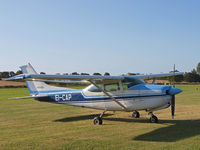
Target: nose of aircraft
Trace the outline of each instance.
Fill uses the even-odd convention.
[[[183,91],[179,89],[174,87],[171,87],[169,91],[170,96],[171,95],[175,95],[182,92]]]

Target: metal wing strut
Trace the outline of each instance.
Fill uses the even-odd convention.
[[[106,95],[111,98],[114,102],[121,106],[126,112],[127,110],[127,109],[123,104],[118,101],[112,96],[107,92],[96,84],[94,81],[90,80],[88,80],[89,82],[95,86]]]

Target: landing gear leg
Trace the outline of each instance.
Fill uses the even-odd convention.
[[[100,114],[100,116],[94,118],[93,121],[94,125],[102,125],[103,121],[102,120],[103,115],[105,114],[106,110],[104,112]]]
[[[132,118],[139,118],[140,117],[140,113],[138,111],[134,111],[132,114]]]
[[[148,114],[152,117],[150,117],[150,122],[153,123],[157,123],[158,122],[158,118],[151,112]]]

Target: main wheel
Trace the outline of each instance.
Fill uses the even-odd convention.
[[[158,122],[158,118],[154,115],[153,114],[150,118],[150,122],[153,123],[157,123]]]
[[[139,118],[140,117],[140,113],[138,111],[134,111],[132,114],[132,118]]]
[[[94,125],[101,125],[102,123],[102,121],[101,117],[95,117],[93,121]]]

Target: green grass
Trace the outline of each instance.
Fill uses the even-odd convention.
[[[102,112],[99,110],[88,109],[63,105],[40,102],[31,99],[23,100],[8,100],[9,97],[29,96],[27,89],[18,88],[12,89],[0,89],[0,149],[4,150],[11,149],[22,150],[26,149],[47,150],[55,149],[64,150],[76,149],[81,150],[100,150],[104,149],[109,150],[135,150],[172,150],[193,150],[200,149],[200,91],[194,90],[198,87],[200,90],[200,86],[186,85],[178,85],[177,87],[183,90],[183,92],[176,96],[176,113],[175,120],[171,120],[170,108],[155,112],[155,114],[160,119],[158,124],[152,124],[148,122],[149,117],[146,112],[141,112],[141,119],[131,119],[131,113],[121,112],[108,112],[108,114],[103,120],[103,126],[96,126],[92,123],[94,115]]]

